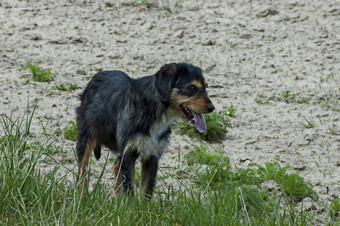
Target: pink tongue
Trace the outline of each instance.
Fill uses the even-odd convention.
[[[197,114],[199,113],[192,112],[193,115],[195,120],[195,126],[198,131],[198,132],[203,133],[206,131],[207,127],[205,120],[202,114]]]

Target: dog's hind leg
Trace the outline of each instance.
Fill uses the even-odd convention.
[[[118,157],[115,162],[114,166],[115,186],[115,193],[117,197],[118,195],[122,186],[125,193],[133,194],[133,190],[135,175],[135,166],[136,160],[138,157],[137,151],[125,151],[127,152],[119,156]]]
[[[93,151],[97,144],[96,139],[93,138],[87,143],[85,151],[82,153],[80,149],[78,149],[79,148],[80,148],[77,144],[77,149],[78,157],[80,163],[81,177],[78,186],[81,190],[82,186],[82,180],[86,180],[88,164],[91,156],[91,152]],[[78,154],[83,154],[81,155]]]
[[[150,158],[146,159],[142,159],[141,178],[141,186],[144,194],[150,199],[152,196],[154,188],[156,184],[156,178],[158,169],[159,157],[155,156],[151,156]]]

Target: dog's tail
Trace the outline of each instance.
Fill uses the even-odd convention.
[[[78,159],[79,162],[81,163],[85,154],[87,146],[90,140],[90,137],[86,135],[84,136],[79,136],[78,134],[78,138],[76,146],[76,151]]]
[[[78,135],[77,139],[76,150],[79,163],[80,162],[82,162],[84,156],[86,151],[87,146],[90,141],[92,136],[89,128],[90,128],[86,121],[84,113],[86,110],[86,108],[82,105],[76,109],[77,118],[76,116],[77,123]]]

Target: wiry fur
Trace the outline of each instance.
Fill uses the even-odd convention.
[[[97,73],[89,83],[80,97],[82,104],[76,109],[78,132],[77,151],[78,159],[81,164],[83,177],[85,177],[90,152],[94,150],[95,157],[99,160],[101,153],[101,147],[105,146],[118,155],[115,166],[116,181],[120,181],[124,191],[132,192],[134,173],[134,166],[136,159],[140,156],[142,163],[142,176],[141,180],[144,193],[151,195],[155,185],[159,159],[169,142],[169,137],[171,133],[171,127],[177,117],[183,115],[178,105],[180,97],[175,97],[171,94],[176,90],[176,95],[191,96],[183,87],[194,80],[203,86],[205,82],[200,69],[192,65],[183,63],[179,64],[165,64],[156,74],[138,79],[133,79],[121,71],[105,71]],[[213,110],[213,106],[204,89],[195,95],[205,101],[196,107],[200,113],[207,113]],[[195,102],[190,99],[188,106],[194,106]],[[120,189],[120,184],[115,187]],[[182,89],[182,93],[178,94]]]

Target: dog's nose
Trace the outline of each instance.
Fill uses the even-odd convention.
[[[215,110],[215,109],[214,105],[210,105],[208,106],[207,107],[208,113],[209,113]]]

